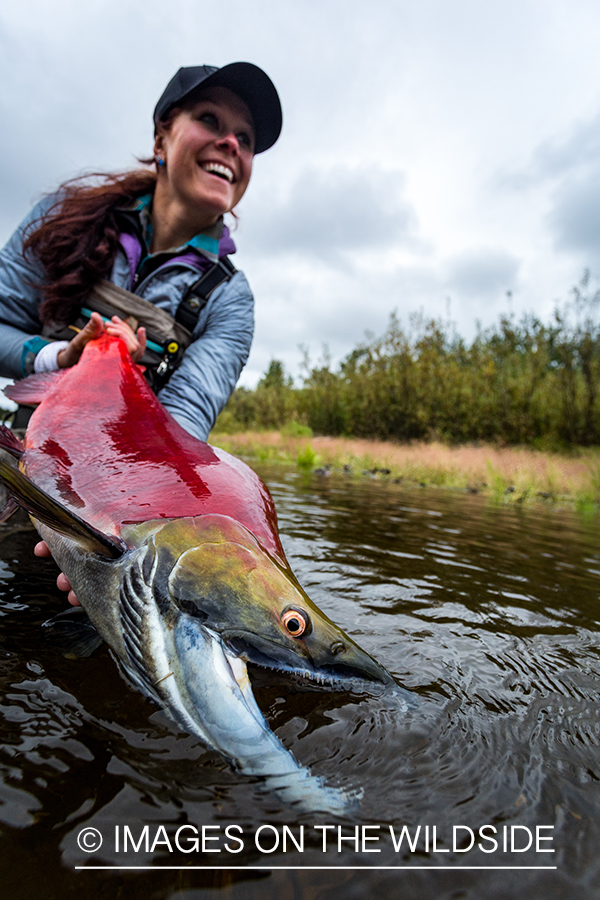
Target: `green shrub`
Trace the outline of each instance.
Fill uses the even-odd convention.
[[[281,434],[287,437],[306,437],[308,438],[313,437],[313,430],[308,426],[301,423],[294,419],[281,427]]]
[[[592,291],[587,271],[567,302],[555,310],[549,325],[532,315],[525,315],[517,322],[513,316],[501,316],[497,324],[485,330],[479,330],[470,344],[457,335],[453,324],[412,314],[404,327],[394,313],[383,336],[369,338],[354,349],[334,372],[327,351],[320,362],[313,366],[305,353],[303,386],[295,387],[280,361],[273,360],[254,391],[236,389],[218,421],[218,430],[279,429],[287,436],[339,435],[402,441],[439,439],[451,443],[483,441],[551,448],[600,445],[600,291]]]
[[[296,464],[298,468],[308,470],[312,469],[317,464],[318,457],[311,445],[307,444],[304,448],[298,451]]]

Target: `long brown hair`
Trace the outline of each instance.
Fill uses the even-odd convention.
[[[115,214],[116,208],[126,206],[141,195],[153,192],[156,184],[156,172],[149,169],[139,169],[122,174],[94,175],[68,181],[60,188],[57,202],[34,226],[24,241],[24,253],[33,253],[45,269],[44,283],[37,285],[44,296],[38,312],[43,323],[66,324],[74,319],[85,296],[96,283],[110,274],[119,244],[119,230]]]

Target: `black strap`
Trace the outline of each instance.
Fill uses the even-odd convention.
[[[193,332],[201,313],[213,292],[223,283],[230,280],[237,270],[227,256],[220,259],[195,282],[191,285],[178,307],[175,317],[176,321],[191,332]]]

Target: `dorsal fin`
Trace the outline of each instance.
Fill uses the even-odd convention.
[[[8,386],[4,390],[5,395],[15,402],[24,405],[31,406],[35,406],[42,402],[49,391],[68,373],[69,369],[60,369],[50,372],[31,375]]]

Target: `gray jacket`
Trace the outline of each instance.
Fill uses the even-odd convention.
[[[215,420],[234,389],[249,354],[254,330],[253,297],[245,276],[238,270],[230,280],[215,290],[202,311],[194,331],[194,339],[186,351],[182,363],[159,394],[160,400],[182,427],[199,439],[206,440]],[[43,281],[44,274],[41,265],[29,255],[23,256],[24,229],[48,210],[56,201],[56,194],[40,202],[24,220],[0,253],[0,375],[16,379],[24,377],[24,362],[27,352],[41,343],[35,340],[42,328],[38,313],[41,295],[35,285]],[[132,288],[129,260],[123,250],[118,251],[110,278],[114,284],[134,292],[174,316],[185,291],[199,278],[199,270],[186,259],[175,258],[165,263]]]

